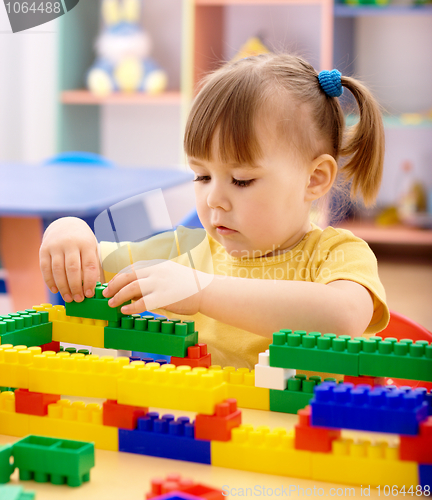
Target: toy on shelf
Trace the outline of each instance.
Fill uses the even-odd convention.
[[[96,42],[95,46],[97,57],[87,75],[87,85],[90,91],[101,98],[107,96],[113,92],[146,92],[152,94],[163,92],[167,86],[167,75],[150,57],[152,42],[140,23],[141,0],[102,0],[102,7],[103,29]]]
[[[428,199],[427,186],[417,176],[414,165],[411,161],[407,160],[401,164],[401,170],[403,174],[400,191],[398,196],[397,205],[398,215],[402,223],[409,226],[424,228],[432,228],[432,217],[428,210]]]
[[[269,53],[270,51],[266,45],[262,41],[259,36],[255,36],[250,38],[242,45],[237,53],[233,58],[232,61],[235,61],[249,57],[257,56],[257,55]]]
[[[381,6],[381,7],[385,6],[389,4],[389,0],[343,0],[337,3],[341,3],[344,4],[351,6]]]

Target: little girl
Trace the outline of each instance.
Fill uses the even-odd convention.
[[[214,364],[252,367],[258,362],[258,354],[268,348],[273,332],[283,328],[358,336],[376,333],[385,328],[389,319],[384,290],[378,276],[376,258],[366,243],[348,231],[331,227],[322,229],[310,222],[311,204],[329,193],[338,175],[351,184],[351,195],[362,197],[366,204],[372,203],[379,189],[384,155],[384,133],[379,107],[367,89],[355,79],[343,76],[336,70],[318,73],[301,58],[288,55],[265,54],[228,64],[206,78],[194,102],[186,127],[184,145],[189,164],[195,175],[196,208],[208,237],[215,276],[195,293],[175,303],[159,300],[170,287],[181,288],[184,266],[172,261],[166,266],[151,266],[137,272],[132,268],[115,276],[104,292],[113,307],[132,299],[137,300],[121,309],[127,315],[147,310],[146,304],[162,304],[166,316],[193,315],[201,342],[207,343]],[[46,283],[54,293],[59,290],[66,302],[92,296],[99,270],[98,243],[88,226],[80,219],[66,218],[55,222],[46,230],[40,252],[41,267]],[[360,113],[359,124],[345,131],[343,113],[338,99],[345,86],[356,99]],[[206,281],[205,272],[195,270],[195,279],[201,284]],[[145,244],[141,253],[135,249],[134,260],[145,260]],[[339,158],[344,158],[342,167],[338,169]]]

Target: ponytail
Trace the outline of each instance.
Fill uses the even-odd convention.
[[[360,113],[360,118],[358,123],[347,130],[340,152],[340,157],[348,157],[347,163],[342,167],[341,172],[347,180],[352,180],[351,191],[352,196],[361,195],[366,205],[372,205],[377,195],[381,181],[383,168],[385,136],[380,107],[368,89],[359,81],[349,77],[342,76],[341,81],[342,85],[352,93],[357,103]]]

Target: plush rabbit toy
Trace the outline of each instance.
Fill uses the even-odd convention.
[[[87,85],[90,91],[99,96],[106,96],[115,91],[128,92],[142,91],[154,94],[164,91],[167,85],[167,75],[149,56],[151,49],[151,40],[140,24],[140,0],[102,0],[102,14],[104,25],[103,30],[96,42],[95,47],[97,58],[87,74]]]

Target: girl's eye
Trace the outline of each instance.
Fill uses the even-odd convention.
[[[256,179],[244,180],[240,180],[233,178],[232,183],[237,186],[242,187],[247,187],[251,185],[255,180]],[[211,177],[206,175],[200,176],[201,175],[197,175],[193,182],[207,182],[211,180]]]
[[[233,184],[240,187],[247,187],[251,185],[255,180],[256,179],[244,180],[240,180],[233,178]]]

